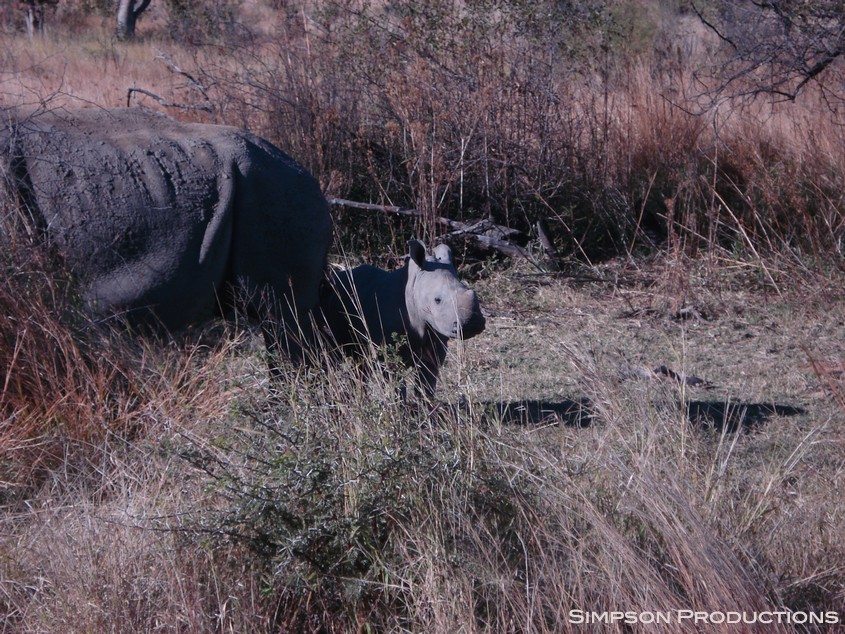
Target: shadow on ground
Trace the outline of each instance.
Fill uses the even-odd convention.
[[[806,411],[799,407],[769,403],[754,403],[692,400],[687,403],[687,417],[694,426],[719,432],[724,431],[731,433],[741,430],[748,430],[767,423],[773,416],[791,416],[802,414]],[[585,397],[577,399],[567,399],[559,401],[521,400],[484,403],[484,408],[504,424],[523,425],[546,425],[559,424],[570,427],[588,427],[594,421],[595,415],[591,401]]]
[[[769,421],[773,415],[782,416],[792,416],[805,413],[804,408],[770,403],[755,403],[712,401],[690,401],[687,405],[687,414],[689,421],[695,425],[721,432],[726,431],[732,433],[742,429],[750,429],[761,426]]]
[[[533,400],[505,401],[494,403],[483,403],[484,408],[504,424],[527,425],[561,424],[572,427],[588,427],[593,421],[594,416],[591,401],[585,397],[575,400],[567,399],[556,402]]]

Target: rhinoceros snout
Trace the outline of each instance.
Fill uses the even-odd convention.
[[[455,338],[468,339],[480,334],[485,329],[486,321],[483,315],[482,315],[480,311],[474,313],[465,323],[456,322],[453,331]]]

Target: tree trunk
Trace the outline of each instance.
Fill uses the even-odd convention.
[[[137,20],[140,15],[149,5],[151,0],[120,0],[118,8],[116,36],[121,40],[128,40],[134,38]]]
[[[34,7],[28,6],[25,10],[27,32],[30,43],[33,41],[34,33],[34,24],[35,20],[34,15]]]
[[[29,2],[25,9],[25,18],[28,37],[31,43],[33,41],[34,35],[37,31],[39,34],[43,33],[43,22],[42,9]]]

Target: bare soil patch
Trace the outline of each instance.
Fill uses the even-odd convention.
[[[618,261],[578,274],[537,274],[518,270],[481,279],[475,285],[490,316],[486,333],[466,344],[463,351],[475,391],[482,400],[495,398],[555,400],[588,396],[586,369],[603,379],[647,383],[644,372],[663,366],[679,374],[702,378],[703,384],[684,386],[685,397],[692,400],[733,403],[754,403],[806,409],[795,421],[817,422],[839,414],[826,379],[837,380],[845,353],[845,306],[838,283],[818,280],[811,289],[804,280],[785,280],[778,292],[751,283],[737,272],[707,270],[704,264],[685,264],[686,270],[673,272],[670,264],[625,265]],[[655,377],[649,383],[680,386],[671,376]],[[820,378],[812,366],[814,361],[831,372]],[[686,277],[683,287],[666,282],[674,275]],[[591,365],[578,372],[577,365],[586,362]]]

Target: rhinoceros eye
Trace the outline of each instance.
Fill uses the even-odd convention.
[[[441,304],[442,300],[440,297],[435,297],[434,300],[435,304]]]

